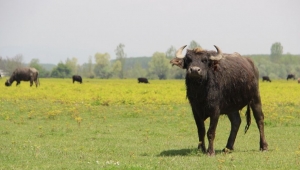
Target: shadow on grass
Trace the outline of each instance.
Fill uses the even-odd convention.
[[[179,150],[171,150],[163,151],[157,156],[183,156],[194,155],[200,153],[202,153],[197,149],[181,149]]]
[[[195,148],[196,149],[185,149],[173,150],[169,150],[163,151],[157,156],[189,156],[202,155],[206,155],[206,153],[204,153],[201,151]],[[215,150],[215,155],[226,154],[230,154],[234,152],[236,151],[226,152],[228,153],[226,153],[222,151],[224,150]],[[253,150],[249,151],[237,151],[240,152],[258,152],[258,150],[254,151],[255,150],[251,151]]]

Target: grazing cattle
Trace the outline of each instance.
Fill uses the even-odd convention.
[[[137,79],[138,81],[138,83],[149,83],[148,79],[147,78],[143,78],[141,77]]]
[[[288,74],[287,76],[287,80],[290,79],[294,79],[295,81],[295,75],[293,74]]]
[[[5,83],[6,86],[11,86],[11,84],[15,81],[17,82],[16,86],[20,84],[20,81],[30,81],[30,88],[33,84],[33,82],[35,83],[36,87],[39,85],[40,85],[38,77],[39,72],[34,68],[29,67],[25,67],[23,68],[18,68],[13,72],[11,76]]]
[[[197,148],[210,155],[215,155],[214,144],[215,135],[218,121],[221,114],[227,114],[231,124],[231,129],[227,144],[223,151],[226,152],[234,149],[234,144],[239,127],[241,123],[241,118],[239,112],[243,107],[247,106],[246,116],[247,124],[245,128],[245,134],[247,131],[251,122],[250,108],[252,109],[259,131],[260,140],[259,144],[260,150],[264,151],[268,149],[268,145],[265,138],[264,131],[264,117],[259,90],[259,77],[258,70],[254,65],[253,61],[249,58],[243,57],[237,53],[230,54],[222,53],[220,49],[215,45],[217,52],[204,50],[200,48],[196,48],[192,50],[188,49],[185,56],[182,55],[182,50],[187,46],[182,46],[176,53],[176,58],[172,59],[170,63],[186,70],[186,76],[185,80],[186,88],[186,94],[192,109],[193,114],[198,131],[199,143]],[[208,143],[208,148],[206,151],[205,142],[205,126],[204,121],[208,118],[210,118],[210,123],[207,133]]]
[[[263,76],[262,79],[263,83],[265,81],[267,81],[271,82],[270,78],[267,76]]]
[[[300,83],[300,78],[298,78],[298,83]]]
[[[81,85],[82,81],[82,77],[78,75],[73,75],[73,77],[72,75],[73,83],[76,81],[80,83]]]

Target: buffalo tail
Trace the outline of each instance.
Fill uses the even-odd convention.
[[[250,111],[251,113],[250,108],[249,104],[248,103],[246,113],[245,114],[247,123],[245,127],[245,135],[250,126],[251,122],[251,118]]]

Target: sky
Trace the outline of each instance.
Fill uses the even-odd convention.
[[[294,0],[0,0],[0,56],[4,58],[22,55],[24,62],[28,63],[33,59],[39,59],[39,63],[47,63],[58,64],[74,57],[78,59],[79,64],[87,63],[89,58],[97,53],[109,53],[112,59],[116,59],[115,50],[120,43],[125,44],[124,51],[128,57],[152,56],[156,52],[165,52],[172,46],[179,48],[184,45],[189,45],[192,40],[200,44],[203,49],[215,50],[213,45],[217,45],[224,53],[238,52],[243,55],[252,54],[270,54],[271,45],[279,41],[283,47],[283,53],[300,54],[300,0]]]

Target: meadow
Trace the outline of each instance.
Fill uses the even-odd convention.
[[[0,169],[109,169],[240,169],[300,169],[300,85],[296,81],[276,80],[270,82],[260,82],[260,89],[265,117],[265,134],[270,149],[266,152],[259,152],[259,135],[253,116],[250,128],[246,134],[242,131],[246,124],[245,109],[241,111],[242,123],[235,144],[235,150],[227,154],[221,152],[226,144],[230,129],[230,124],[227,116],[221,116],[217,129],[215,142],[216,156],[210,157],[197,150],[198,140],[196,127],[189,104],[186,98],[184,80],[150,80],[150,84],[138,84],[136,79],[115,80],[83,79],[83,84],[73,83],[71,79],[40,79],[41,87],[29,87],[29,82],[23,82],[18,86],[4,87],[5,78],[1,78],[0,83]],[[206,128],[210,121],[206,120]]]

